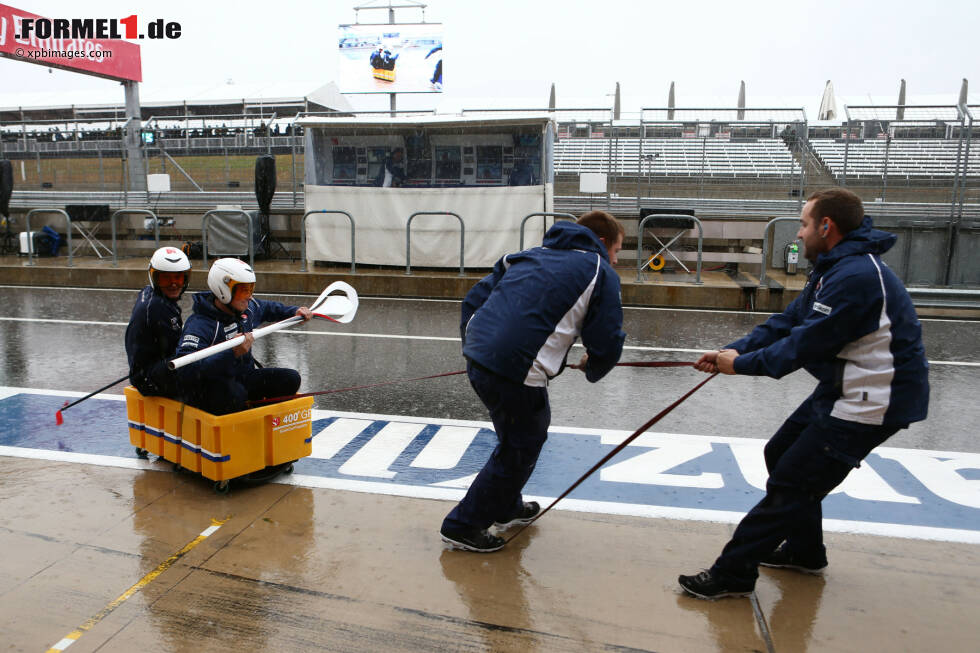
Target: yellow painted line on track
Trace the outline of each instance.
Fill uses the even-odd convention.
[[[84,633],[92,628],[119,606],[154,580],[182,557],[214,533],[230,518],[222,520],[211,519],[211,525],[203,531],[194,539],[168,558],[133,585],[117,598],[108,604],[100,611],[47,650],[47,653],[55,653],[63,651],[80,638]]]

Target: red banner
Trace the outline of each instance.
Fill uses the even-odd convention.
[[[23,10],[0,4],[0,56],[35,64],[64,69],[120,81],[142,81],[140,47],[116,37],[119,18],[80,18],[51,20]],[[110,36],[116,38],[92,38]]]

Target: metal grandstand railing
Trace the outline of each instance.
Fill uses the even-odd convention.
[[[466,116],[507,116],[548,113],[556,118],[558,140],[554,150],[559,186],[573,184],[581,172],[600,171],[609,174],[609,195],[640,198],[667,190],[680,196],[725,197],[737,186],[756,186],[763,197],[803,196],[810,173],[825,172],[830,183],[852,184],[865,199],[888,198],[891,191],[910,196],[900,188],[930,187],[929,201],[945,186],[950,201],[975,202],[976,184],[956,183],[956,176],[980,176],[980,158],[968,156],[964,141],[975,128],[964,129],[964,115],[953,106],[846,107],[853,115],[841,126],[817,132],[851,137],[807,140],[806,113],[800,108],[644,108],[623,120],[614,120],[609,107],[464,109]],[[147,172],[173,172],[173,189],[215,191],[252,188],[252,157],[270,152],[280,156],[277,187],[295,193],[301,190],[305,144],[294,119],[270,114],[151,117],[143,130],[153,141],[143,143]],[[126,182],[122,119],[78,117],[68,121],[29,121],[0,125],[0,155],[21,162],[20,186],[66,190],[117,190]],[[434,111],[398,111],[398,115],[434,115]],[[908,139],[909,133],[930,133],[932,138]],[[357,114],[390,116],[390,110]],[[341,115],[325,112],[295,115]]]
[[[737,107],[733,108],[683,107],[647,107],[640,110],[640,132],[638,157],[635,167],[637,182],[637,209],[642,202],[641,178],[649,185],[653,178],[662,184],[686,176],[697,178],[697,197],[704,197],[705,182],[716,183],[728,178],[757,183],[766,183],[786,187],[788,195],[802,198],[809,150],[802,146],[807,134],[806,114],[802,108]]]
[[[961,175],[980,174],[980,166],[975,170],[968,170],[968,161],[963,158],[963,137],[973,131],[972,127],[965,129],[967,114],[964,108],[953,105],[845,105],[845,137],[842,144],[838,141],[823,141],[813,144],[819,156],[843,186],[850,182],[880,183],[880,195],[883,201],[887,198],[889,184],[920,182],[928,178],[938,178],[951,181],[954,202]],[[916,126],[932,126],[941,128],[943,139],[896,138],[903,132],[913,132]],[[958,138],[953,138],[954,131],[958,131]]]
[[[208,209],[218,205],[239,205],[250,208],[257,208],[255,196],[253,192],[181,192],[159,193],[110,191],[104,192],[79,192],[24,190],[14,190],[10,207],[27,208],[38,206],[55,206],[76,203],[94,203],[107,204],[114,210],[124,206],[157,209]],[[716,219],[752,219],[765,220],[772,216],[798,213],[797,199],[775,200],[753,200],[698,198],[657,197],[644,197],[644,206],[687,208],[695,210],[698,216]],[[949,218],[950,203],[882,202],[867,202],[866,211],[876,218]],[[555,195],[555,211],[579,214],[589,209],[590,197],[573,195]],[[618,197],[611,200],[612,212],[619,216],[636,218],[635,197]],[[305,199],[300,191],[295,207],[290,193],[277,193],[272,200],[272,208],[277,210],[302,209]],[[968,203],[963,205],[963,218],[974,221],[980,220],[980,204]]]
[[[975,223],[964,223],[964,211],[969,180],[980,178],[980,163],[971,162],[969,154],[973,127],[973,117],[968,107],[953,105],[845,105],[845,134],[842,149],[837,142],[815,142],[813,147],[841,185],[877,185],[880,200],[886,200],[890,189],[903,185],[908,186],[930,184],[949,189],[948,222],[943,229],[945,233],[941,256],[944,270],[941,276],[945,284],[956,283],[960,271],[969,264],[962,259],[963,243],[974,241]],[[927,221],[912,220],[900,225],[910,229],[933,231],[935,225]],[[931,132],[940,132],[941,138],[908,138],[905,134],[916,134],[922,126]],[[928,239],[923,232],[923,243]]]
[[[302,179],[296,177],[293,156],[303,157],[302,129],[293,124],[292,117],[282,119],[274,110],[266,113],[152,116],[142,123],[141,145],[146,173],[171,173],[174,191],[191,190],[218,191],[237,188],[251,189],[254,182],[254,156],[271,153],[281,157],[277,173],[278,188],[302,187]],[[125,133],[126,120],[78,116],[69,120],[25,120],[0,124],[0,157],[19,161],[18,187],[48,188],[66,191],[121,191],[127,184]]]
[[[561,135],[561,126],[578,124],[585,125],[595,125],[601,128],[610,125],[613,118],[613,109],[608,107],[587,107],[583,108],[516,108],[462,109],[462,115],[471,117],[478,116],[500,116],[517,117],[533,115],[538,115],[545,113],[553,115],[559,126],[559,135]]]
[[[509,117],[545,113],[554,116],[558,141],[553,145],[555,210],[576,212],[596,205],[623,217],[637,215],[640,205],[698,206],[699,215],[754,219],[773,214],[761,201],[779,203],[778,215],[796,212],[808,192],[827,185],[846,184],[866,200],[870,212],[887,209],[889,214],[914,219],[950,218],[955,233],[961,224],[975,222],[980,196],[980,158],[974,117],[980,107],[910,106],[847,106],[848,118],[839,125],[810,126],[802,108],[646,107],[615,121],[610,107],[466,109],[462,115]],[[146,173],[170,172],[173,191],[164,194],[126,193],[129,173],[122,138],[125,124],[120,115],[55,121],[22,120],[0,124],[0,156],[14,161],[17,181],[13,204],[18,207],[30,197],[50,206],[50,198],[71,197],[92,201],[100,194],[124,198],[111,206],[144,206],[150,209],[206,209],[225,203],[253,207],[254,156],[270,152],[277,156],[277,192],[272,205],[278,210],[302,210],[305,143],[297,117],[312,115],[342,115],[335,112],[303,113],[280,119],[272,110],[267,114],[156,117],[146,121],[154,141],[142,143]],[[583,172],[607,172],[609,180],[605,198],[578,194],[578,177]],[[398,111],[395,115],[435,115],[433,111]],[[357,114],[390,117],[390,110]],[[827,137],[809,140],[810,132]]]
[[[761,107],[655,107],[641,109],[641,121],[645,123],[700,123],[704,122],[735,123],[746,125],[760,124],[758,125],[801,123],[808,122],[804,108],[780,107],[773,108]]]

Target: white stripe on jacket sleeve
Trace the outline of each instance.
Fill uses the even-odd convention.
[[[890,349],[892,339],[890,318],[887,313],[887,296],[880,266],[872,254],[867,254],[878,272],[883,298],[878,329],[846,345],[837,356],[845,361],[843,376],[842,395],[834,404],[830,415],[842,420],[874,425],[882,425],[891,399],[891,385],[894,375],[894,359]]]
[[[560,320],[537,353],[524,381],[524,385],[542,387],[547,385],[549,379],[557,374],[567,353],[579,334],[594,291],[601,266],[601,256],[596,253],[596,269],[593,277],[576,301]]]

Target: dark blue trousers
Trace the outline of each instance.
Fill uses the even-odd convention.
[[[521,492],[534,469],[542,447],[546,439],[551,417],[547,389],[543,387],[532,387],[513,382],[469,363],[466,369],[472,386],[489,411],[496,433],[498,443],[490,458],[474,480],[463,499],[445,518],[443,526],[450,529],[471,528],[485,529],[495,522],[507,521],[522,507],[523,499]]]
[[[296,370],[285,368],[273,368],[267,367],[250,370],[243,378],[208,379],[206,385],[192,389],[188,394],[186,403],[215,415],[222,415],[240,411],[246,409],[246,402],[296,394],[301,382],[300,374]]]
[[[168,370],[163,364],[157,368],[131,370],[130,379],[132,383],[143,396],[160,396],[179,400],[181,396],[181,385],[177,372]]]
[[[789,550],[802,561],[815,567],[826,565],[826,551],[823,543],[821,502],[871,451],[902,427],[865,425],[814,413],[811,396],[787,419],[765,447],[765,458],[769,475],[765,496],[741,521],[710,571],[719,577],[738,583],[753,583],[758,576],[758,563],[785,541]]]

